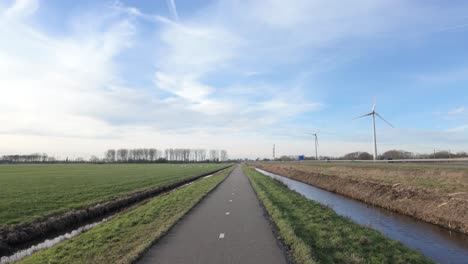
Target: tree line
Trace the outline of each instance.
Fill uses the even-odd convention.
[[[110,149],[105,152],[103,158],[100,158],[94,155],[87,159],[80,157],[74,159],[70,159],[67,157],[64,159],[58,159],[45,153],[37,153],[25,155],[4,155],[0,157],[0,163],[85,163],[89,162],[94,163],[112,163],[116,162],[125,163],[139,163],[152,162],[156,163],[173,162],[224,162],[228,160],[228,154],[226,150],[220,150],[212,149],[208,150],[204,149],[172,148],[161,150],[154,148],[140,148],[130,149],[123,148],[119,149]]]
[[[389,160],[412,159],[439,159],[462,158],[468,158],[468,153],[464,152],[451,153],[450,151],[435,151],[432,153],[413,153],[408,151],[402,150],[390,150],[378,155],[378,160]],[[343,155],[345,156],[338,158],[345,160],[372,160],[373,156],[367,152],[353,152]]]
[[[22,155],[5,155],[1,157],[1,161],[7,162],[18,163],[31,163],[48,162],[55,161],[55,158],[49,156],[45,153],[32,153],[34,154]]]
[[[461,152],[453,153],[449,151],[435,151],[432,153],[415,153],[403,150],[390,150],[378,155],[378,160],[388,160],[411,159],[439,159],[462,158],[468,158],[468,152]],[[362,152],[358,151],[345,154],[345,155],[336,157],[332,156],[320,156],[320,160],[373,160],[373,155],[367,152]],[[298,155],[284,155],[274,160],[283,161],[291,161],[298,160]],[[305,157],[305,160],[315,160],[315,156],[311,157]],[[271,159],[263,159],[265,162]],[[261,160],[258,157],[257,160]]]
[[[139,148],[137,149],[110,149],[106,151],[104,161],[107,162],[157,162],[155,161],[166,162],[220,162],[228,160],[228,155],[226,150],[215,150],[180,148],[172,148],[161,150],[153,148]]]

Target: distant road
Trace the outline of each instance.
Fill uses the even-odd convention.
[[[256,263],[283,264],[287,263],[285,256],[273,234],[271,227],[263,214],[263,210],[247,178],[242,171],[241,167],[238,165],[227,179],[199,204],[185,217],[171,229],[169,233],[152,247],[139,262],[144,264],[155,263],[161,264],[198,263],[202,264],[237,263],[241,264]]]

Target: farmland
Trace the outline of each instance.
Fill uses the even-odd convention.
[[[123,212],[112,219],[81,235],[50,248],[37,253],[25,259],[20,263],[132,263],[156,240],[164,234],[199,201],[214,188],[230,173],[231,169],[216,174],[211,177],[202,179],[191,184],[157,197],[147,203],[127,212]]]
[[[317,163],[292,163],[256,163],[255,166],[271,172],[330,191],[414,217],[421,220],[467,234],[468,230],[468,220],[465,215],[468,209],[468,169],[460,167],[441,167],[416,165],[392,165]]]
[[[367,181],[373,181],[391,184],[401,184],[430,189],[443,193],[468,192],[468,167],[458,166],[440,166],[408,164],[383,164],[361,163],[323,163],[305,162],[301,163],[293,162],[287,163],[274,163],[284,168],[288,166],[306,172],[323,174],[324,175],[333,175]]]
[[[80,208],[110,200],[114,198],[131,192],[163,186],[203,173],[209,172],[226,166],[226,164],[114,164],[110,165],[104,164],[56,164],[52,165],[25,164],[21,165],[0,165],[0,227],[22,223],[28,223],[39,218],[54,214],[59,214],[73,209]]]
[[[400,243],[389,239],[373,229],[356,224],[344,217],[339,216],[331,209],[308,199],[289,189],[281,183],[259,173],[248,167],[244,167],[244,172],[249,178],[253,187],[278,229],[284,243],[291,249],[290,254],[295,263],[433,263],[419,253],[409,249]]]

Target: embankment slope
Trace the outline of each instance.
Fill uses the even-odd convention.
[[[449,193],[455,187],[445,186],[440,188],[436,185],[432,188],[423,184],[417,184],[417,182],[424,182],[425,173],[433,177],[434,172],[428,172],[429,169],[407,172],[399,170],[400,176],[392,180],[388,179],[384,180],[380,179],[383,175],[393,173],[384,168],[370,168],[364,172],[365,168],[341,167],[333,173],[333,169],[324,173],[323,168],[307,165],[258,163],[253,165],[264,170],[296,180],[330,191],[337,193],[371,204],[395,211],[434,224],[439,225],[458,232],[468,234],[468,193],[458,190],[457,192]],[[459,178],[468,177],[468,170],[465,177],[462,172],[452,172]],[[450,171],[438,177],[447,177],[446,182],[450,181]],[[358,177],[355,170],[361,170]]]

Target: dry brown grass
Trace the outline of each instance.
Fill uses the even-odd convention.
[[[387,166],[356,166],[327,164],[269,163],[257,163],[253,166],[327,190],[339,193],[349,197],[382,207],[460,232],[468,234],[468,170],[425,167]]]
[[[386,183],[391,184],[399,184],[417,187],[423,187],[443,193],[448,194],[464,192],[468,195],[468,169],[456,167],[441,167],[431,166],[409,165],[386,165],[380,164],[376,165],[370,164],[344,164],[322,163],[304,163],[300,164],[294,163],[282,163],[280,167],[294,167],[294,169],[306,172],[318,173],[326,175],[333,175],[360,180]]]

